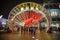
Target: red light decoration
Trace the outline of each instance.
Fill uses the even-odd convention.
[[[39,19],[43,16],[39,13],[35,13],[37,12],[29,11],[31,12],[26,12],[21,14],[20,17],[24,20],[25,24],[24,26],[28,26],[38,22],[38,21],[42,19]]]

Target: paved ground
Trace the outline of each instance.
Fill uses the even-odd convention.
[[[53,34],[42,32],[36,32],[36,33],[35,37],[34,35],[30,33],[28,35],[28,32],[24,32],[26,33],[4,33],[0,34],[0,40],[60,40],[60,34],[58,33],[51,33]]]

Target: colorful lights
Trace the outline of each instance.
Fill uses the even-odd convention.
[[[24,20],[25,26],[28,26],[34,24],[38,22],[42,16],[42,15],[33,11],[29,11],[27,12],[22,12],[24,13],[20,14],[20,18]]]

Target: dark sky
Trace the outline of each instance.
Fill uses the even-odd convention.
[[[12,8],[17,5],[24,2],[34,2],[39,3],[39,4],[44,2],[45,1],[47,0],[0,0],[0,15],[3,15],[4,18],[8,18],[8,15]],[[57,0],[58,3],[59,2],[60,2],[59,0]],[[55,1],[51,1],[53,2],[57,2]]]

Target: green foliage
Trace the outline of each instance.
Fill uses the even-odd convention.
[[[0,26],[0,30],[4,29],[3,28],[1,24]]]

